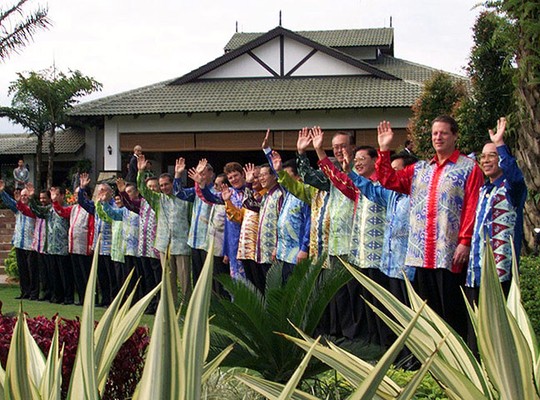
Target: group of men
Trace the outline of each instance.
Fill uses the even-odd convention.
[[[467,339],[470,328],[461,289],[465,287],[469,301],[476,301],[487,240],[492,244],[499,276],[506,291],[511,277],[512,239],[518,256],[522,240],[523,205],[527,194],[523,176],[504,141],[506,119],[499,119],[496,131],[490,131],[491,142],[485,145],[477,162],[456,150],[457,125],[453,117],[441,116],[432,122],[432,143],[436,155],[429,161],[418,161],[407,152],[391,155],[394,133],[389,122],[383,121],[378,126],[379,150],[369,146],[354,147],[354,138],[349,132],[338,132],[332,136],[333,158],[327,157],[323,148],[324,134],[319,127],[301,129],[298,134],[296,159],[282,162],[280,155],[268,146],[269,130],[261,146],[269,163],[258,166],[227,162],[222,174],[215,175],[212,165],[204,159],[186,172],[195,186],[185,187],[182,178],[186,171],[185,159],[176,160],[174,177],[168,174],[146,178],[147,160],[138,147],[130,163],[129,179],[137,182],[117,181],[117,196],[108,184],[99,184],[94,202],[90,197],[88,174],[81,174],[77,205],[65,207],[62,188],[54,188],[40,193],[40,206],[34,199],[32,186],[25,188],[18,199],[10,199],[0,183],[1,198],[18,214],[14,239],[21,275],[21,293],[22,297],[37,298],[40,288],[35,283],[40,275],[45,286],[45,298],[72,304],[74,288],[82,302],[93,250],[99,249],[98,276],[102,305],[107,306],[132,268],[141,279],[139,297],[149,292],[161,279],[161,260],[170,259],[173,288],[179,283],[183,298],[189,297],[213,241],[213,254],[216,273],[228,273],[235,279],[246,279],[264,294],[266,275],[272,263],[282,263],[284,282],[301,259],[324,257],[327,268],[342,268],[340,257],[362,271],[406,303],[405,277],[412,281],[419,294],[458,333]],[[394,336],[365,304],[363,298],[376,303],[372,296],[352,279],[336,295],[329,305],[321,328],[322,332],[334,336],[352,338],[363,336],[380,345],[389,346]],[[306,153],[311,145],[317,153],[319,169],[312,168]],[[34,263],[27,261],[37,256],[45,261]],[[226,296],[222,288],[216,285],[215,291]]]

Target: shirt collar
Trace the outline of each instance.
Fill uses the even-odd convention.
[[[460,155],[460,152],[457,148],[451,155],[449,158],[444,161],[442,165],[446,164],[447,162],[451,162],[455,164],[458,160]],[[436,153],[432,159],[431,159],[429,163],[431,164],[436,163],[438,164],[438,157]]]

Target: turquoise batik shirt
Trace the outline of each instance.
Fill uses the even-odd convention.
[[[118,221],[122,223],[121,235],[125,243],[125,256],[139,256],[138,246],[139,232],[139,214],[129,210],[125,207],[119,208],[115,208],[107,203],[102,203],[103,211],[114,221]],[[113,223],[113,237],[115,229]]]
[[[68,255],[68,239],[69,221],[58,214],[51,205],[43,206],[38,205],[34,199],[32,199],[29,204],[31,209],[36,215],[36,216],[47,220],[47,248],[46,253],[53,255]]]
[[[330,221],[330,226],[328,242],[328,251],[330,256],[341,256],[350,254],[350,239],[352,234],[352,230],[354,210],[354,201],[348,198],[333,185],[331,185],[329,178],[325,176],[323,172],[312,168],[306,155],[300,153],[297,158],[297,164],[299,173],[305,183],[315,187],[329,192],[328,209]]]
[[[280,185],[276,184],[273,188],[268,191],[263,197],[259,214],[259,221],[256,248],[256,262],[262,264],[268,264],[272,262],[272,254],[276,251],[278,234],[277,230],[278,220],[283,201],[283,196],[284,192]]]
[[[176,197],[184,201],[193,203],[193,209],[188,237],[188,244],[191,248],[204,250],[208,250],[208,229],[210,214],[213,205],[208,202],[203,201],[200,197],[196,195],[196,188],[182,188],[182,179],[176,178],[174,180],[173,191]],[[208,185],[211,190],[213,185]]]
[[[126,247],[126,242],[123,236],[123,227],[122,220],[116,220],[112,218],[105,212],[103,203],[99,202],[96,205],[96,215],[101,219],[106,222],[111,224],[112,233],[111,240],[111,248],[110,252],[111,260],[115,262],[124,263],[126,259],[124,259]]]
[[[0,192],[0,196],[5,204],[14,212],[16,220],[15,227],[12,239],[12,245],[17,248],[31,251],[35,226],[35,219],[25,215],[17,209],[16,201],[4,191]]]
[[[110,256],[111,252],[112,230],[111,223],[104,221],[96,212],[96,206],[94,202],[86,197],[83,190],[79,190],[78,195],[78,204],[85,209],[89,214],[94,215],[94,233],[92,250],[95,250],[101,234],[101,241],[98,255]],[[109,203],[114,205],[114,201],[112,198]]]
[[[166,253],[169,247],[171,255],[191,255],[191,250],[187,243],[188,236],[190,225],[190,218],[191,206],[188,202],[181,200],[175,196],[154,192],[146,187],[143,174],[139,173],[137,179],[138,189],[141,194],[155,211],[157,220],[156,237],[154,246],[160,253]]]
[[[309,205],[296,197],[287,191],[278,221],[278,234],[276,259],[291,264],[296,264],[296,259],[299,251],[309,252],[310,234],[310,218],[311,214]]]
[[[415,275],[415,268],[405,267],[405,259],[407,252],[409,226],[410,206],[410,201],[409,196],[387,189],[353,172],[348,175],[358,188],[363,196],[385,208],[386,212],[386,216],[384,236],[384,241],[382,249],[382,254],[381,271],[386,275],[391,278],[403,279],[403,272],[411,282]]]

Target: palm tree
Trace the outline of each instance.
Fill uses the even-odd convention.
[[[48,9],[40,7],[30,13],[24,13],[24,5],[29,0],[19,0],[16,4],[6,9],[0,8],[0,62],[8,58],[12,52],[17,52],[29,42],[38,29],[46,29],[51,25],[51,21],[47,18]],[[22,21],[15,21],[19,18],[22,18]]]
[[[234,349],[225,361],[224,365],[245,367],[258,371],[265,378],[280,382],[288,380],[304,356],[303,352],[295,345],[276,333],[292,335],[297,334],[291,323],[313,336],[326,307],[331,299],[339,289],[351,279],[351,275],[343,268],[322,270],[322,259],[314,263],[306,261],[295,266],[293,273],[285,284],[282,283],[282,268],[277,263],[268,271],[265,295],[261,294],[251,283],[243,280],[232,280],[229,276],[223,275],[217,278],[234,299],[215,298],[210,310],[212,329],[212,350],[218,353],[232,342],[236,343]],[[328,368],[320,363],[314,363],[308,367],[307,376],[311,376]]]

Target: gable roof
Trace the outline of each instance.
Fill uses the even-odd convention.
[[[20,134],[4,134],[0,135],[0,154],[36,154],[36,149],[37,139],[35,135],[26,133]],[[62,154],[73,154],[78,152],[85,144],[85,136],[83,132],[78,131],[71,129],[56,132],[55,139],[55,153]],[[49,135],[44,136],[42,154],[48,154],[49,146]]]
[[[371,28],[369,29],[329,30],[330,31],[296,31],[297,34],[327,47],[369,47],[373,46],[388,47],[392,47],[394,32],[393,28]],[[234,50],[266,34],[264,33],[235,33],[226,45],[224,50],[227,52]]]
[[[213,70],[252,50],[261,45],[277,37],[282,36],[290,38],[346,63],[365,71],[373,75],[382,79],[398,79],[394,76],[382,71],[366,62],[353,57],[338,50],[328,47],[282,27],[278,26],[270,31],[255,38],[239,47],[208,63],[175,80],[170,83],[174,85],[181,84],[192,81]]]

